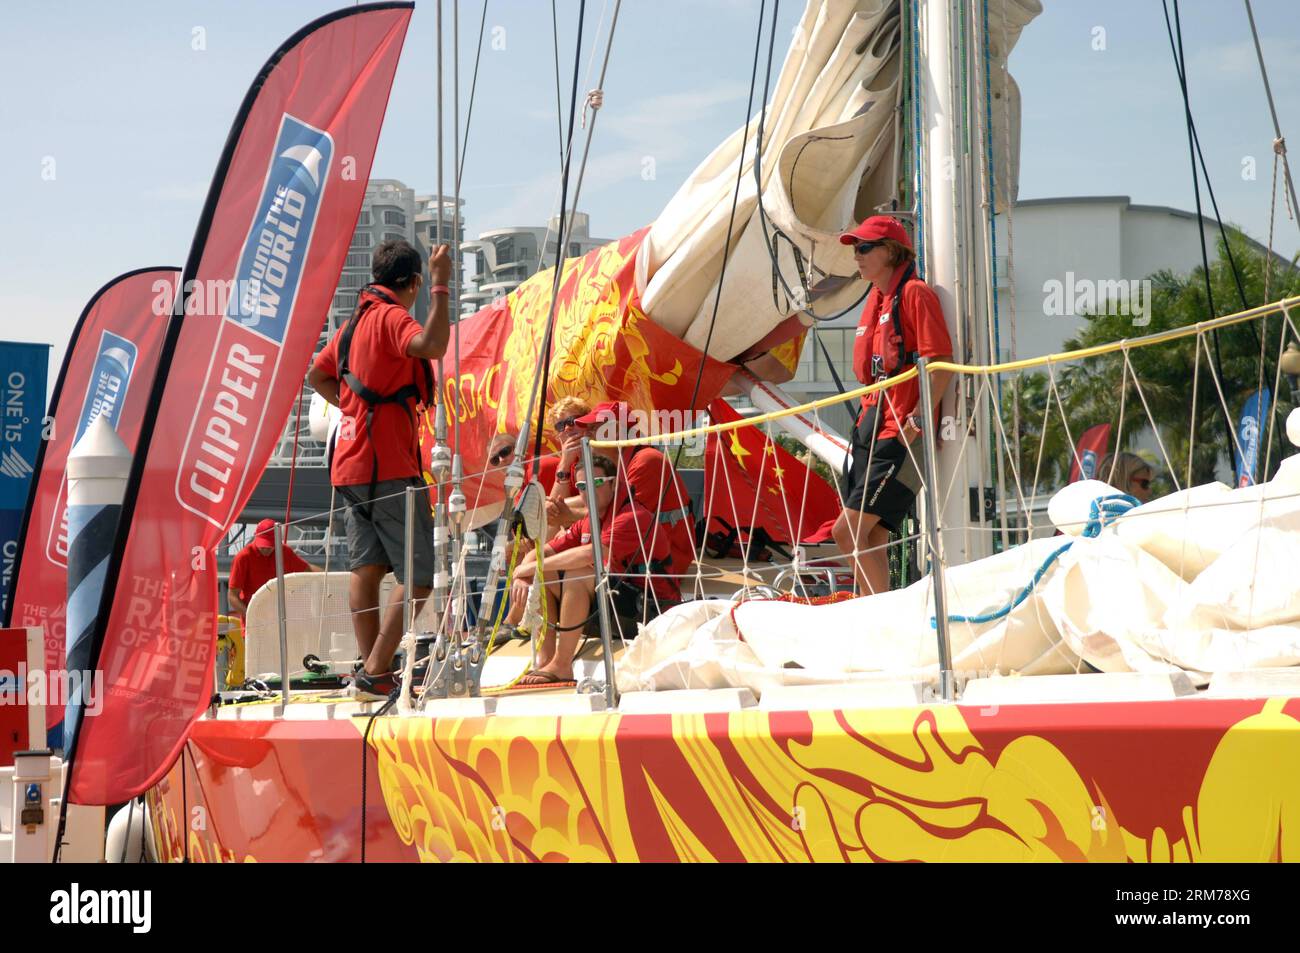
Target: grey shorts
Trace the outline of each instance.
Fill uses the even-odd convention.
[[[408,486],[426,487],[421,479],[377,481],[371,503],[371,485],[339,486],[338,492],[348,504],[346,519],[350,570],[372,565],[382,565],[392,569],[399,583],[405,584],[405,500],[401,491]],[[420,588],[432,588],[435,562],[433,548],[434,524],[427,492],[416,494],[413,552],[413,584]]]

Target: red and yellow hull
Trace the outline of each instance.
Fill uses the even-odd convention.
[[[361,861],[363,817],[366,861],[742,861],[1280,861],[1300,859],[1300,699],[1184,701],[978,707],[938,706],[891,710],[670,715],[376,719],[364,748],[367,782],[362,808],[362,734],[367,720],[204,720],[196,725],[185,756],[148,796],[160,857],[201,861]]]

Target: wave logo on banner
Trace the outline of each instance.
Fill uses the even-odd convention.
[[[1089,449],[1083,452],[1080,462],[1081,479],[1086,480],[1091,480],[1096,476],[1097,466],[1099,461],[1098,456],[1095,450]]]
[[[233,295],[229,301],[177,473],[176,497],[181,506],[221,529],[230,524],[242,488],[255,462],[245,449],[254,444],[264,422],[266,403],[263,390],[274,378],[327,182],[334,145],[331,135],[285,113],[259,202],[239,259]]]
[[[1239,422],[1238,433],[1238,440],[1240,448],[1236,478],[1236,484],[1239,488],[1256,484],[1260,442],[1260,422],[1263,418],[1270,403],[1271,395],[1270,389],[1266,387],[1253,393],[1244,404]]]
[[[139,352],[136,343],[105,329],[102,334],[92,372],[85,394],[72,445],[76,445],[92,422],[103,414],[116,429],[121,409],[126,400]],[[56,503],[47,538],[46,556],[51,563],[66,569],[68,533],[66,505],[66,475],[60,484]]]

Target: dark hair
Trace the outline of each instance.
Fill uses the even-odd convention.
[[[915,260],[915,252],[907,246],[893,239],[882,239],[882,243],[888,254],[888,260],[891,267],[897,267]]]
[[[372,280],[377,284],[397,290],[405,290],[414,279],[414,276],[422,273],[422,259],[419,253],[410,243],[403,239],[391,239],[383,242],[375,249],[372,258],[371,272]]]
[[[609,457],[601,454],[597,454],[592,456],[592,468],[599,471],[603,476],[617,476],[617,463]],[[580,460],[575,468],[581,468],[586,469]]]

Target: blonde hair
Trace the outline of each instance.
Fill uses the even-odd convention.
[[[582,399],[572,395],[567,395],[555,401],[548,410],[547,421],[550,427],[554,428],[557,422],[571,416],[582,416],[591,412],[591,407]]]
[[[1136,454],[1129,452],[1118,452],[1109,454],[1102,459],[1096,471],[1095,478],[1127,493],[1132,479],[1143,471],[1149,472],[1154,476],[1153,466]]]

